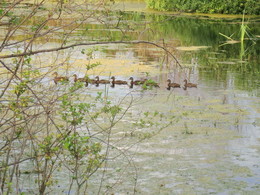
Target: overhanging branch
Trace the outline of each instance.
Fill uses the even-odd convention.
[[[35,51],[26,52],[17,54],[5,55],[0,56],[0,59],[12,58],[38,54],[41,53],[45,53],[57,51],[64,50],[75,47],[82,46],[100,45],[115,44],[147,44],[155,46],[163,50],[172,57],[181,68],[183,68],[182,67],[178,60],[169,50],[162,46],[153,42],[145,41],[108,41],[106,42],[100,42],[82,43],[78,43],[60,47],[56,48],[39,50]]]

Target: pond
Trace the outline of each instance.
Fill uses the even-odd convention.
[[[86,72],[86,64],[101,64],[88,72],[91,77],[97,75],[106,79],[114,75],[117,79],[128,80],[131,75],[135,80],[148,78],[157,82],[160,87],[145,90],[140,86],[129,87],[117,85],[113,88],[109,86],[102,85],[98,86],[90,85],[80,93],[89,96],[95,96],[97,92],[106,92],[113,103],[121,104],[121,99],[125,100],[121,107],[127,108],[128,104],[133,103],[127,114],[116,126],[110,144],[120,149],[125,154],[118,157],[118,151],[111,150],[111,158],[107,164],[107,175],[102,177],[104,185],[104,193],[130,194],[257,194],[260,189],[260,50],[260,18],[253,17],[245,19],[249,35],[242,43],[240,39],[241,18],[226,18],[195,15],[184,15],[173,13],[166,15],[160,13],[144,12],[145,7],[139,0],[137,4],[128,2],[117,4],[116,9],[124,8],[126,12],[119,11],[114,13],[121,20],[116,29],[108,29],[105,25],[94,22],[87,23],[72,36],[71,42],[83,40],[117,40],[123,37],[128,40],[146,40],[167,46],[178,60],[180,65],[174,61],[168,62],[169,57],[160,49],[153,46],[142,44],[117,44],[103,45],[95,48],[83,46],[72,51],[65,51],[55,63],[61,62],[66,54],[71,53],[66,65],[57,68],[59,72],[71,75],[75,73],[82,77]],[[93,182],[89,182],[89,194],[96,194],[99,189],[100,177],[93,175]],[[24,192],[31,192],[34,180],[31,175],[24,175]],[[67,194],[66,187],[68,183],[64,179],[54,191],[61,194]],[[40,65],[43,71],[45,63],[53,63],[48,54],[43,54]],[[167,79],[181,84],[181,88],[167,89]],[[183,88],[184,79],[197,84],[197,88]],[[59,42],[58,37],[53,37],[51,41],[43,46],[39,42],[39,47],[46,47]],[[66,177],[70,174],[65,171],[57,175],[58,179]],[[143,127],[137,121],[144,115],[146,120]],[[86,59],[87,49],[92,49],[91,59]],[[51,83],[53,78],[47,78],[44,83]],[[140,144],[138,140],[146,137]],[[163,117],[156,116],[159,112]]]
[[[183,67],[182,69],[177,66],[168,69],[162,60],[161,53],[154,49],[130,47],[121,47],[114,50],[110,50],[109,55],[113,52],[116,59],[130,59],[139,62],[139,66],[150,66],[153,70],[145,70],[137,73],[133,70],[129,72],[121,72],[117,75],[128,77],[132,75],[138,78],[144,78],[147,71],[155,81],[160,83],[160,89],[154,89],[148,93],[144,92],[144,96],[152,95],[153,99],[142,105],[143,110],[158,110],[183,118],[176,124],[167,128],[154,137],[138,145],[138,147],[130,150],[137,155],[133,156],[137,169],[138,177],[136,190],[137,194],[242,194],[248,192],[256,195],[259,190],[260,167],[259,144],[260,134],[259,119],[260,115],[259,108],[260,103],[259,94],[260,85],[259,44],[259,19],[249,19],[250,32],[255,36],[254,40],[245,40],[243,45],[239,42],[232,42],[223,37],[220,33],[230,36],[234,33],[238,41],[241,23],[241,19],[215,19],[202,17],[172,16],[134,13],[128,13],[124,15],[129,20],[145,24],[143,37],[155,42],[164,39],[165,43],[172,44],[175,53]],[[174,89],[170,91],[165,90],[166,82],[168,77],[178,83],[182,83],[184,78],[188,78],[190,81],[198,84],[198,89]],[[118,192],[124,193],[128,188],[123,184]],[[126,89],[119,86],[118,96]],[[115,92],[111,91],[112,97]]]

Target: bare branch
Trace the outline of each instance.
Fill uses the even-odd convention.
[[[56,51],[64,50],[75,47],[84,46],[100,45],[115,44],[146,44],[155,46],[163,50],[172,57],[181,68],[182,68],[182,66],[179,62],[177,58],[166,48],[160,45],[153,42],[145,41],[108,41],[104,42],[98,42],[84,43],[80,43],[72,44],[67,46],[63,46],[58,48],[54,48],[41,50],[26,52],[18,54],[4,55],[0,56],[0,59],[11,58],[15,57],[19,57],[33,55],[41,53],[55,52]]]

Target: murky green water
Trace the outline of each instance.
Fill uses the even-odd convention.
[[[118,182],[108,177],[106,179],[108,186],[117,183],[116,187],[110,187],[108,191],[122,194],[133,192],[133,183],[137,177],[136,189],[137,194],[217,194],[221,193],[240,194],[248,192],[256,195],[259,190],[260,164],[259,147],[259,119],[260,115],[259,108],[260,104],[259,93],[260,86],[259,43],[258,38],[254,38],[255,43],[251,40],[246,40],[243,46],[239,43],[227,44],[226,39],[219,34],[219,32],[228,35],[235,33],[234,39],[239,39],[240,19],[232,20],[152,15],[136,13],[123,14],[124,25],[133,23],[142,24],[139,28],[144,33],[138,34],[130,31],[125,34],[132,40],[139,39],[148,39],[159,43],[162,39],[173,47],[174,53],[182,64],[183,68],[171,64],[167,67],[160,51],[154,48],[133,46],[114,46],[108,47],[102,52],[96,54],[105,57],[123,60],[130,59],[135,63],[155,67],[149,73],[153,79],[160,83],[160,88],[144,92],[138,87],[133,89],[132,95],[136,97],[142,96],[142,110],[153,111],[158,111],[167,115],[179,117],[179,120],[153,137],[131,148],[131,143],[138,134],[138,129],[129,130],[125,122],[118,126],[114,139],[117,146],[121,146],[126,153],[131,156],[135,166],[126,163],[121,164],[125,159],[111,161],[111,168],[116,166],[119,170],[121,177]],[[198,88],[185,90],[181,89],[165,90],[167,77],[179,83],[183,83],[183,79],[187,77],[190,81],[198,84]],[[113,89],[109,88],[110,97],[124,97],[129,91],[128,87],[117,86]],[[117,78],[126,79],[130,76],[137,78],[145,78],[146,71],[131,74],[123,72],[117,74]],[[259,36],[259,22],[251,19],[250,25],[252,35]],[[98,25],[92,29],[100,36],[99,32],[104,34],[104,29]],[[122,143],[117,141],[122,139],[122,134],[131,135],[128,141]],[[117,37],[122,36],[121,32],[116,32],[111,35]],[[133,108],[133,113],[138,113],[139,106]],[[117,172],[111,169],[111,175],[116,175]],[[148,129],[148,131],[158,131],[158,129]],[[92,185],[93,193],[95,192],[95,185]],[[99,90],[103,90],[102,86]]]
[[[245,40],[243,45],[239,42],[231,43],[219,33],[229,36],[234,33],[233,38],[239,41],[239,35],[241,19],[213,19],[198,17],[176,16],[167,16],[138,13],[125,13],[121,16],[126,20],[122,25],[131,24],[142,24],[137,28],[144,33],[138,34],[130,31],[125,34],[132,40],[143,39],[158,42],[164,41],[173,47],[173,51],[184,68],[180,68],[172,64],[167,68],[161,52],[153,48],[130,46],[123,46],[108,48],[102,55],[118,59],[130,59],[142,65],[148,65],[158,67],[156,73],[150,72],[153,79],[160,83],[160,89],[154,89],[148,92],[142,92],[140,88],[136,88],[131,92],[135,96],[142,96],[142,109],[149,111],[156,110],[170,116],[180,117],[174,124],[168,127],[153,137],[129,149],[125,143],[121,143],[129,154],[133,155],[133,161],[136,167],[130,166],[125,171],[119,172],[123,175],[116,188],[109,190],[118,194],[133,193],[132,184],[137,176],[136,194],[239,194],[249,193],[257,194],[260,187],[259,179],[260,175],[260,157],[259,153],[260,129],[259,125],[260,87],[259,40],[259,19],[250,19],[248,24],[252,35],[252,40]],[[167,77],[181,84],[184,78],[188,78],[191,82],[198,83],[198,88],[185,90],[181,89],[176,89],[168,91],[165,89]],[[115,87],[108,92],[112,97],[116,94],[122,97],[130,91],[127,87]],[[145,71],[132,75],[136,78],[145,78]],[[125,134],[124,123],[118,129],[120,135]],[[130,73],[119,75],[121,78],[127,79]],[[119,32],[115,32],[112,36],[119,37],[123,35]],[[138,130],[134,129],[131,133],[127,131],[133,137]],[[95,32],[104,31],[98,25]],[[116,181],[111,181],[107,178],[107,182],[111,184]],[[134,106],[134,113],[138,112]]]
[[[259,37],[260,33],[259,18],[248,19],[251,38],[242,42],[229,42],[220,33],[230,36],[235,40],[239,40],[239,35],[241,19],[212,19],[204,17],[178,16],[180,15],[169,16],[147,13],[119,12],[117,16],[121,18],[121,23],[112,31],[104,26],[96,23],[86,24],[72,38],[72,42],[80,39],[91,40],[117,40],[123,37],[132,40],[143,39],[168,45],[181,64],[182,68],[174,63],[168,63],[162,51],[153,47],[141,45],[113,45],[105,46],[93,53],[94,59],[106,64],[104,69],[93,72],[107,78],[111,74],[126,80],[132,75],[135,79],[149,77],[159,83],[160,87],[145,91],[136,86],[132,89],[126,86],[109,87],[108,94],[112,102],[117,102],[128,94],[124,107],[134,98],[134,104],[127,115],[115,128],[111,141],[113,146],[121,151],[111,151],[111,158],[108,163],[107,174],[104,178],[105,193],[126,194],[184,194],[257,194],[260,188],[260,90]],[[77,66],[68,68],[66,72],[71,73],[83,74],[85,56],[80,54],[81,48],[74,52],[70,59],[71,63],[77,64]],[[160,125],[141,127],[135,124],[143,114],[141,110],[151,113],[158,112],[164,115],[163,119],[153,117],[149,120],[160,123]],[[184,78],[198,84],[198,88],[166,90],[166,81],[169,77],[174,82],[183,84]],[[98,174],[89,185],[89,194],[95,194],[99,187],[100,178]],[[88,86],[89,91],[83,90],[82,94],[92,95],[105,90],[104,86]],[[61,194],[66,193],[67,181],[62,181],[56,189]],[[160,127],[172,120],[172,124],[161,130]],[[61,172],[57,178],[67,177],[67,172]],[[137,144],[137,141],[145,136],[149,138]],[[118,29],[129,28],[123,33]],[[53,39],[49,44],[54,44],[58,40]],[[31,174],[28,179],[33,183]],[[135,9],[136,5],[130,4]]]

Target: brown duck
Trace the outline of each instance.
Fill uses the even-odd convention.
[[[185,79],[184,82],[185,83],[184,86],[186,88],[190,88],[194,87],[197,88],[197,84],[189,83],[188,84],[187,79]]]
[[[88,84],[88,79],[86,77],[80,78],[78,78],[76,74],[73,75],[74,79],[74,82],[85,82],[85,85],[87,88]]]
[[[59,73],[55,72],[52,74],[54,77],[54,79],[53,80],[56,85],[58,82],[66,81],[69,81],[69,78],[68,77],[58,76],[58,74]]]
[[[116,81],[114,76],[113,76],[111,77],[112,81],[112,83],[111,81],[112,85],[118,84],[119,85],[127,85],[128,84],[127,81],[117,80]]]
[[[167,80],[168,84],[168,86],[167,84],[168,88],[172,88],[170,87],[175,88],[180,88],[180,84],[176,83],[171,83],[171,80],[169,79]]]
[[[134,81],[133,77],[130,77],[129,80],[131,80],[130,85],[141,85],[145,83],[146,80],[147,82],[147,79],[143,80],[136,80]]]
[[[100,81],[99,76],[94,77],[96,78],[96,84],[108,84],[111,82],[108,80],[101,79]]]
[[[87,84],[87,79],[85,77],[81,78],[78,78],[76,74],[73,75],[74,79],[74,82],[86,82]]]

